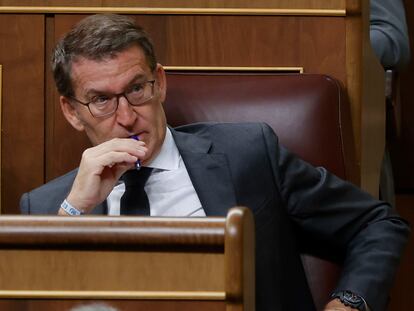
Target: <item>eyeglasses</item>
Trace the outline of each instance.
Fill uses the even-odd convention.
[[[145,82],[132,85],[128,90],[122,93],[110,95],[99,95],[95,96],[88,102],[83,102],[79,100],[74,97],[69,97],[73,100],[83,105],[87,106],[92,116],[96,118],[105,117],[112,115],[118,109],[120,97],[125,97],[130,105],[134,106],[138,106],[143,104],[153,98],[154,94],[154,86],[155,80],[150,80]]]

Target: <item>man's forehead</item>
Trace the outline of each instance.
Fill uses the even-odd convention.
[[[112,57],[109,57],[97,60],[91,59],[84,57],[79,57],[72,63],[71,76],[75,87],[89,88],[88,85],[101,84],[115,83],[117,81],[121,83],[128,83],[141,78],[143,79],[149,76],[151,72],[144,55],[139,49],[129,49],[118,53]]]
[[[96,57],[88,55],[74,55],[71,62],[72,66],[77,65],[83,65],[100,66],[106,64],[110,64],[114,65],[120,62],[138,62],[149,67],[147,63],[145,54],[139,46],[134,45],[119,51],[114,51],[102,56]]]

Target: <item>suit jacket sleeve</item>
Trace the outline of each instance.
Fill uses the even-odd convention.
[[[405,16],[404,6],[402,0],[371,0],[370,23],[370,40],[375,53],[380,60],[381,64],[386,68],[402,67],[408,63],[410,56],[409,39]]]
[[[310,250],[321,250],[326,253],[340,257],[344,264],[341,278],[336,290],[350,290],[362,296],[366,299],[372,310],[381,310],[385,309],[389,291],[404,247],[409,233],[409,227],[405,221],[398,216],[388,204],[377,200],[353,185],[338,178],[323,168],[315,168],[287,151],[278,145],[277,140],[272,130],[265,125],[263,130],[276,182],[289,214],[299,235],[299,240]]]
[[[24,193],[21,198],[20,201],[20,210],[22,214],[29,214],[29,201],[28,197],[29,195],[28,193]]]
[[[77,170],[74,170],[49,182],[27,193],[23,194],[20,200],[20,209],[22,214],[35,214],[44,215],[48,214],[53,215],[57,214],[61,204],[69,192],[77,172]]]

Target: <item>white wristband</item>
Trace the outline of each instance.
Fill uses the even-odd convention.
[[[74,207],[66,200],[66,199],[62,202],[61,207],[68,215],[74,216],[78,216],[82,214],[82,212],[76,208]]]

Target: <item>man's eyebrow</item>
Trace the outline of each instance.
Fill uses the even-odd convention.
[[[147,75],[143,74],[136,74],[130,81],[127,85],[130,85],[136,82],[145,82],[147,77]]]
[[[137,82],[142,83],[140,82],[145,82],[147,77],[148,76],[143,73],[139,73],[137,74],[129,80],[129,82],[125,84],[125,86],[126,88]]]
[[[132,78],[130,80],[126,85],[126,88],[137,82],[142,82],[146,81],[146,75],[142,73],[138,73]],[[85,92],[85,96],[89,98],[96,95],[103,94],[111,94],[113,93],[109,92],[92,88],[93,89],[89,89]]]

